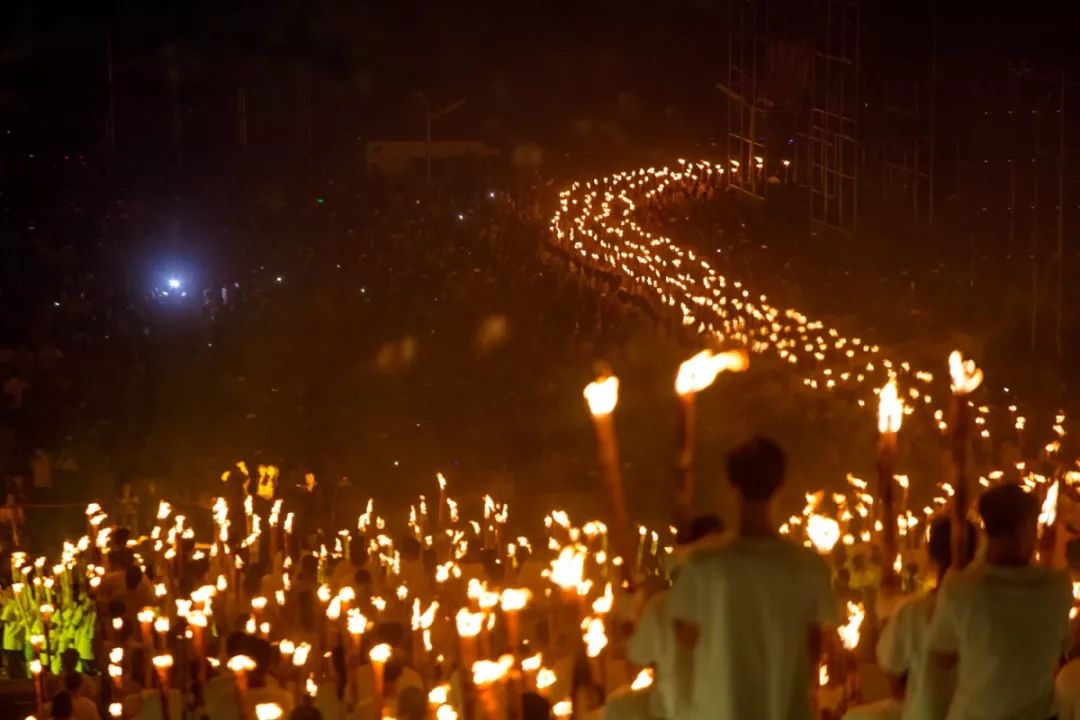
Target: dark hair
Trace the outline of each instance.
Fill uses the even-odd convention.
[[[61,668],[63,669],[67,668],[74,671],[77,668],[80,657],[77,649],[73,648],[66,648],[61,654]]]
[[[53,696],[51,702],[51,714],[53,718],[63,719],[70,718],[73,712],[73,705],[71,695],[65,691],[60,691]]]
[[[125,570],[125,587],[130,590],[133,590],[138,587],[143,577],[143,570],[137,565],[132,565]]]
[[[81,673],[77,671],[72,671],[65,674],[63,678],[63,685],[65,690],[70,693],[76,692],[81,687],[83,680]]]
[[[928,552],[931,559],[942,569],[950,567],[952,563],[951,519],[947,514],[936,518],[931,522],[928,543]],[[976,528],[970,521],[966,521],[967,540],[965,544],[965,556],[962,563],[964,565],[968,564],[974,556],[976,541]]]
[[[1014,537],[1025,520],[1038,513],[1038,503],[1035,497],[1024,491],[1018,484],[1004,484],[991,489],[982,495],[978,504],[978,509],[988,536],[993,539],[1009,539]]]
[[[783,450],[772,440],[764,437],[756,437],[741,444],[727,454],[727,468],[731,484],[735,486],[741,496],[748,500],[761,502],[770,499],[783,482],[785,472],[786,460]]]
[[[683,545],[692,543],[709,535],[720,534],[725,530],[722,520],[715,514],[695,516],[690,522],[679,528],[676,534],[676,545]]]

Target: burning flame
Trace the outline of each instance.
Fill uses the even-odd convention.
[[[1059,495],[1059,481],[1055,481],[1048,489],[1040,513],[1038,520],[1039,525],[1044,528],[1052,526],[1055,522]]]
[[[619,379],[614,375],[610,375],[605,378],[592,382],[585,388],[583,394],[588,404],[591,414],[595,417],[607,417],[613,412],[618,400]]]
[[[746,351],[741,349],[715,354],[708,350],[704,350],[681,364],[677,376],[675,386],[676,391],[679,395],[684,396],[700,392],[710,386],[715,380],[718,374],[725,371],[739,372],[744,370],[748,367],[749,359]]]
[[[643,668],[638,674],[631,683],[631,690],[638,691],[646,689],[652,686],[654,682],[654,671],[650,668]]]
[[[819,665],[818,678],[819,686],[823,687],[829,684],[829,675],[828,668],[826,664],[822,663],[823,664]]]
[[[256,665],[254,661],[249,656],[243,655],[235,655],[228,660],[227,665],[228,669],[236,673],[248,672],[255,669]]]
[[[979,387],[983,379],[982,369],[977,368],[973,360],[965,360],[959,351],[953,351],[949,357],[949,367],[952,392],[956,395],[964,396],[969,394]]]
[[[500,599],[501,603],[501,607],[504,612],[515,612],[523,610],[527,604],[531,596],[531,592],[527,589],[506,588],[502,591]]]
[[[384,664],[389,660],[392,654],[390,646],[386,643],[382,643],[375,646],[370,651],[369,656],[372,662]]]
[[[891,378],[882,388],[879,395],[878,428],[880,433],[895,433],[899,431],[902,422],[904,407],[902,402],[899,398],[898,390],[895,378]]]
[[[837,632],[845,649],[853,650],[858,646],[860,639],[860,628],[865,616],[864,610],[861,604],[849,601],[847,603],[848,620],[845,624],[837,628]]]
[[[483,660],[475,661],[472,667],[474,684],[480,686],[489,685],[505,678],[509,670],[513,664],[513,657],[509,655],[504,655],[497,661]]]
[[[475,637],[480,634],[485,616],[483,613],[472,613],[466,608],[461,608],[455,616],[456,625],[459,636],[464,637]]]
[[[835,519],[819,514],[811,514],[807,520],[806,527],[807,535],[817,551],[822,554],[831,552],[841,537],[841,532],[839,524]]]
[[[280,720],[283,715],[283,711],[280,705],[276,703],[261,703],[256,705],[255,712],[256,720]]]
[[[582,628],[584,631],[583,637],[586,647],[586,655],[590,658],[596,658],[608,644],[608,639],[605,632],[604,623],[600,618],[589,618],[584,621]]]

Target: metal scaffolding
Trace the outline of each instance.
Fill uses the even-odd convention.
[[[728,158],[732,161],[729,170],[729,182],[735,187],[759,198],[764,198],[766,184],[765,171],[766,145],[765,141],[766,121],[766,104],[762,91],[767,70],[765,56],[768,39],[768,0],[728,0],[728,73],[726,82],[717,86],[727,97],[727,144]]]
[[[809,180],[811,215],[813,221],[847,233],[854,233],[857,227],[859,170],[861,162],[858,134],[860,87],[860,24],[861,0],[817,0],[819,7],[812,89],[813,95],[809,139]]]

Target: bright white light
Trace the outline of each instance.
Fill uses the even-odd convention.
[[[283,281],[283,277],[281,276],[277,276],[276,278],[276,282],[278,283],[282,283]]]
[[[463,221],[465,219],[464,214],[460,213],[458,213],[457,217],[459,221]]]
[[[180,288],[182,284],[179,278],[173,277],[170,277],[167,282],[169,288],[175,290]]]

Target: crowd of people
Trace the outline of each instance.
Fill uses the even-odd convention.
[[[704,515],[641,540],[633,556],[616,556],[620,541],[597,520],[575,526],[562,510],[547,515],[545,537],[512,536],[508,505],[486,497],[481,515],[469,520],[441,477],[436,493],[416,499],[404,526],[382,517],[372,501],[350,530],[333,534],[299,521],[303,508],[297,497],[284,498],[275,469],[260,466],[257,477],[240,464],[222,476],[222,492],[207,517],[185,517],[164,500],[148,523],[129,528],[95,503],[86,509],[86,536],[66,541],[56,559],[7,553],[2,610],[5,673],[33,678],[38,718],[89,720],[100,717],[228,720],[266,718],[501,718],[598,717],[667,720],[710,718],[916,718],[1042,720],[1073,717],[1080,708],[1080,660],[1072,660],[1074,601],[1067,568],[1057,568],[1041,539],[1039,500],[1019,485],[1003,482],[982,492],[966,530],[965,556],[954,558],[950,516],[933,517],[923,539],[919,591],[901,598],[890,584],[853,589],[840,551],[824,553],[781,532],[776,504],[788,476],[786,453],[772,440],[755,437],[727,454],[726,479],[737,498],[737,512],[728,530],[717,516]]]

